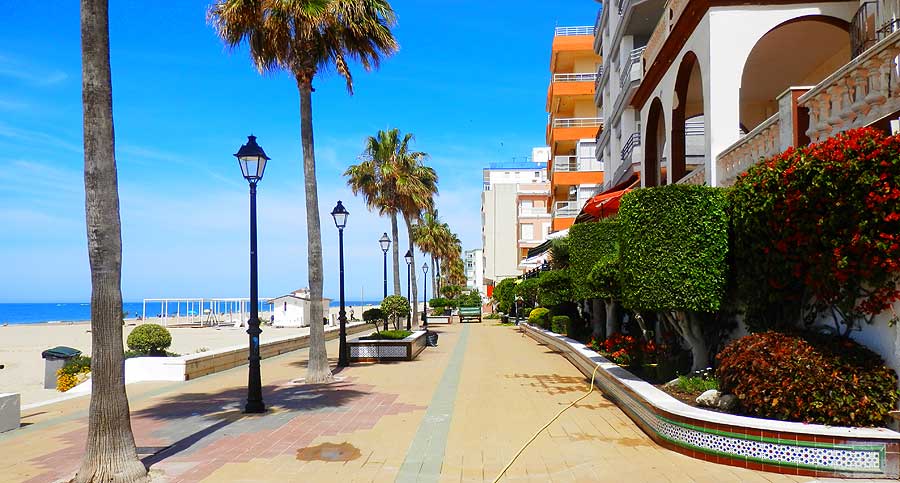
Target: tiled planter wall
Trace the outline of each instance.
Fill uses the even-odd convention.
[[[400,340],[364,340],[356,339],[348,341],[351,362],[371,362],[397,360],[413,360],[426,346],[426,331],[417,331],[404,339]]]
[[[558,350],[588,377],[599,364],[594,383],[653,439],[662,446],[689,456],[717,463],[787,474],[820,477],[865,478],[899,478],[900,471],[900,433],[881,428],[850,428],[767,420],[708,411],[684,404],[575,341],[551,332],[525,324],[524,329],[529,336]]]

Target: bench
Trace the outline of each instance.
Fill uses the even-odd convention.
[[[460,307],[459,310],[460,323],[471,322],[476,322],[480,323],[482,318],[481,309],[480,307]]]

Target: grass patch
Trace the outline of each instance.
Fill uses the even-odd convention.
[[[412,331],[402,330],[390,330],[386,331],[382,331],[370,334],[366,339],[373,340],[400,340],[404,339],[412,334]]]
[[[494,326],[498,326],[507,327],[514,326],[517,324],[510,322],[506,322],[508,323],[500,323],[494,324]]]
[[[711,389],[718,389],[718,381],[715,379],[708,379],[697,376],[678,376],[677,390],[687,393],[701,393]]]

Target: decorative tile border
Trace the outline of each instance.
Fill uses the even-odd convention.
[[[866,478],[899,478],[900,471],[900,433],[880,428],[845,428],[767,420],[724,414],[692,407],[676,400],[575,341],[542,329],[523,324],[527,334],[538,341],[555,347],[583,373],[589,376],[597,365],[601,366],[595,378],[595,384],[643,429],[650,437],[665,447],[693,457],[724,464],[788,474],[823,477]]]
[[[362,340],[358,338],[348,341],[351,362],[374,362],[386,360],[412,360],[426,347],[425,331],[417,331],[404,339],[400,340]]]

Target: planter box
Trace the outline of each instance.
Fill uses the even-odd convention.
[[[404,339],[398,340],[362,340],[358,338],[348,341],[351,362],[373,362],[384,361],[413,360],[426,346],[426,331],[416,331]]]
[[[762,419],[715,412],[687,405],[609,361],[579,342],[524,323],[525,334],[557,350],[588,378],[597,367],[595,385],[614,402],[651,438],[662,446],[689,456],[723,464],[791,475],[865,479],[880,478],[897,479],[900,474],[900,433],[883,428],[837,427]]]

